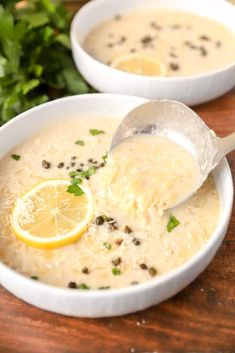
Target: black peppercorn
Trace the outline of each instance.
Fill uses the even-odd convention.
[[[42,167],[45,169],[49,169],[51,167],[51,163],[47,162],[49,161],[43,160],[42,163]]]
[[[142,43],[146,45],[147,44],[151,43],[153,39],[152,38],[151,36],[146,36],[142,38],[141,41]]]
[[[142,270],[147,270],[148,268],[146,264],[142,263],[139,265]]]
[[[123,240],[124,239],[117,239],[116,241],[116,245],[120,246],[122,244]]]
[[[82,273],[87,274],[91,273],[90,272],[88,268],[87,267],[83,267],[82,272]]]
[[[157,271],[154,267],[150,267],[148,270],[149,274],[153,277],[156,276],[157,272]]]
[[[179,65],[176,63],[170,63],[169,65],[171,70],[175,71],[179,70]]]
[[[77,287],[77,286],[76,282],[71,281],[71,282],[68,283],[68,287],[72,289],[76,289]]]
[[[113,260],[112,259],[112,263],[115,267],[116,266],[120,265],[122,261],[121,257],[119,257],[117,258]]]
[[[124,232],[130,234],[128,233],[132,233],[133,232],[131,228],[130,227],[126,225],[124,229]]]
[[[104,217],[102,216],[98,216],[97,218],[96,216],[95,223],[97,225],[102,225],[104,222]]]
[[[109,225],[109,230],[114,231],[118,229],[117,223],[115,222],[111,223]]]
[[[141,243],[140,239],[136,238],[132,238],[134,239],[132,240],[135,246],[137,246],[141,245]]]
[[[61,169],[62,168],[64,167],[64,163],[62,162],[61,162],[56,166]]]

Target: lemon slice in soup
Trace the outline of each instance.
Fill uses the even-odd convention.
[[[13,211],[11,223],[15,234],[17,238],[29,245],[36,248],[48,249],[52,249],[73,243],[79,239],[86,230],[91,220],[93,212],[93,206],[92,195],[88,187],[83,185],[79,185],[80,192],[78,196],[67,191],[70,185],[70,181],[66,179],[51,179],[40,183],[33,187],[17,200]]]
[[[142,54],[134,53],[132,54],[124,55],[117,58],[112,61],[111,66],[114,68],[124,71],[140,75],[153,76],[166,76],[167,72],[166,66],[159,60],[157,59],[151,58]]]

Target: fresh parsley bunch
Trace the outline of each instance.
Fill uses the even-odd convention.
[[[0,11],[0,126],[17,114],[30,108],[54,98],[74,94],[87,93],[90,89],[74,66],[71,54],[69,36],[69,29],[71,17],[61,4],[56,3],[51,0],[30,0],[26,1],[12,0],[1,0]]]

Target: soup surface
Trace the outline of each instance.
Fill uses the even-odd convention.
[[[143,9],[116,16],[116,17],[100,24],[91,31],[84,40],[83,47],[89,54],[98,60],[106,64],[111,65],[114,60],[128,54],[139,53],[147,57],[159,60],[166,66],[166,76],[183,76],[199,74],[221,68],[229,64],[235,63],[235,34],[221,24],[203,17],[200,17],[188,12],[159,9]],[[126,71],[128,71],[128,64]]]
[[[92,117],[88,119],[86,117],[55,124],[27,140],[18,146],[0,161],[0,260],[25,275],[56,286],[65,287],[74,287],[74,283],[81,289],[100,289],[117,288],[147,281],[152,278],[170,271],[185,262],[203,247],[212,234],[217,224],[219,216],[219,200],[212,176],[210,176],[201,189],[188,201],[170,210],[164,210],[159,200],[166,195],[171,195],[168,190],[175,189],[172,185],[173,179],[179,188],[184,177],[194,182],[197,171],[190,155],[179,146],[163,138],[142,136],[128,140],[115,149],[105,165],[106,155],[113,133],[121,120],[116,118],[102,118]],[[27,245],[16,238],[11,226],[11,217],[14,204],[19,196],[40,181],[52,178],[69,178],[69,172],[85,170],[93,166],[97,171],[86,180],[93,194],[94,204],[94,216],[88,228],[78,242],[53,250],[36,249]],[[184,164],[191,166],[185,169],[186,175],[182,173]],[[145,157],[154,149],[155,156]],[[123,147],[127,151],[123,157]],[[132,161],[136,155],[136,164]],[[163,177],[158,179],[161,172]],[[148,167],[152,166],[152,172]]]
[[[101,188],[109,191],[108,195],[109,199],[115,200],[116,204],[128,213],[141,213],[146,211],[150,207],[154,206],[161,213],[166,209],[170,208],[181,202],[195,187],[199,178],[199,169],[196,161],[191,154],[179,145],[168,139],[160,136],[145,134],[135,135],[119,144],[112,152],[105,170],[101,175],[103,180],[106,180],[106,187]]]

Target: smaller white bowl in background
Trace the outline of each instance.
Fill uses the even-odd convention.
[[[216,228],[204,247],[185,263],[166,274],[160,275],[149,281],[139,285],[105,291],[94,290],[86,291],[73,290],[66,288],[60,288],[32,280],[7,266],[0,261],[0,284],[12,293],[26,302],[43,309],[66,315],[82,317],[97,317],[118,316],[145,309],[161,302],[176,294],[195,279],[206,267],[211,261],[219,247],[226,233],[231,214],[233,199],[233,186],[231,174],[227,161],[223,159],[219,165],[213,172],[215,183],[219,194],[221,211]],[[60,120],[66,122],[70,118],[99,117],[106,116],[112,119],[125,116],[129,111],[147,101],[142,98],[130,96],[107,94],[89,94],[60,99],[41,105],[23,113],[0,128],[0,159],[18,144],[43,128]]]
[[[210,72],[198,75],[179,77],[154,77],[142,76],[121,71],[113,68],[100,62],[88,54],[82,46],[83,41],[87,34],[98,24],[117,15],[142,7],[160,7],[188,11],[214,20],[223,24],[235,34],[235,7],[231,4],[224,0],[127,0],[123,1],[111,0],[92,0],[80,9],[74,18],[71,27],[71,39],[73,56],[76,66],[87,81],[91,85],[100,92],[126,94],[144,97],[150,99],[169,99],[178,100],[190,106],[202,103],[213,99],[222,95],[234,87],[235,83],[235,63]]]

